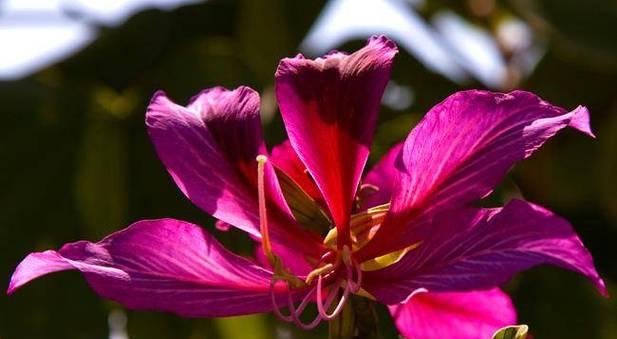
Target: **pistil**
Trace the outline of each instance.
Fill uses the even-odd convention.
[[[261,240],[262,250],[269,262],[275,269],[278,264],[278,261],[274,255],[272,249],[269,236],[267,215],[265,195],[264,172],[264,168],[267,161],[267,157],[261,154],[256,157],[257,165],[257,180],[259,212]]]

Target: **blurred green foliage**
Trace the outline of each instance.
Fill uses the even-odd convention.
[[[7,286],[13,267],[30,251],[51,248],[80,239],[95,240],[142,218],[174,217],[202,224],[239,253],[251,254],[251,242],[238,232],[216,232],[210,218],[195,207],[176,189],[156,156],[144,128],[143,117],[150,95],[158,88],[165,89],[171,97],[182,103],[202,88],[220,85],[231,87],[246,84],[262,92],[267,144],[272,145],[284,139],[280,117],[276,114],[272,88],[274,71],[280,58],[296,54],[298,45],[325,4],[319,1],[247,0],[243,1],[214,1],[182,7],[168,13],[152,9],[139,13],[118,28],[99,27],[100,37],[80,53],[22,80],[0,83],[0,98],[4,130],[0,138],[0,238],[2,242],[0,286]],[[597,265],[614,295],[617,278],[615,242],[617,238],[617,6],[611,1],[512,1],[496,2],[496,13],[521,16],[547,45],[547,52],[533,73],[518,84],[561,106],[572,108],[581,103],[590,107],[596,141],[568,131],[548,143],[538,154],[516,167],[494,199],[517,193],[570,219],[595,257]],[[617,338],[617,301],[603,298],[581,277],[556,269],[542,267],[517,276],[506,286],[519,310],[520,322],[530,324],[530,331],[536,338]],[[120,306],[97,298],[77,272],[57,274],[34,282],[11,297],[0,297],[0,338],[107,338],[109,313]],[[127,311],[129,338],[247,338],[290,338],[318,338],[327,335],[326,325],[313,332],[302,332],[267,315],[215,320],[179,318],[168,314]],[[412,107],[402,112],[382,108],[371,163],[394,143],[403,139],[410,129],[432,105],[462,87],[426,70],[414,57],[402,51],[396,60],[392,78],[399,84],[412,87],[416,97]],[[445,6],[489,29],[495,20],[474,14],[472,2],[427,1],[422,14],[426,16]],[[377,309],[383,337],[396,337],[396,331],[384,307]],[[364,43],[356,40],[340,49],[351,50]],[[473,81],[464,87],[483,87]]]

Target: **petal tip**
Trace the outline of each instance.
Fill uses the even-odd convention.
[[[15,276],[17,276],[17,270],[16,270],[11,277],[8,288],[7,287],[6,293],[7,297],[12,295],[24,285],[30,281],[24,281],[23,279],[19,279]]]
[[[9,296],[15,293],[19,286],[16,285],[13,279],[11,279],[11,280],[8,287],[6,291],[6,295]]]
[[[586,106],[579,105],[578,107],[574,109],[571,113],[572,117],[570,121],[569,126],[576,129],[589,136],[593,138],[597,138],[596,137],[591,128],[590,121],[590,113]]]
[[[173,104],[173,103],[168,97],[165,91],[159,89],[155,91],[147,107],[145,121],[147,126],[153,126],[160,120],[162,108]]]
[[[275,73],[275,78],[279,78],[284,76],[287,74],[292,73],[298,63],[304,62],[311,59],[306,59],[304,55],[299,52],[296,56],[292,57],[287,57],[280,60]]]
[[[155,91],[150,100],[149,106],[150,105],[161,99],[161,98],[166,99],[168,98],[166,92],[163,90],[159,89]]]
[[[314,59],[308,59],[303,55],[299,53],[294,58],[284,58],[280,61],[275,74],[277,78],[292,71],[298,66],[307,63],[310,65],[315,63],[320,64],[330,59],[335,59],[345,57],[350,57],[358,53],[368,53],[373,55],[374,60],[378,60],[386,64],[390,64],[395,55],[398,53],[398,48],[395,42],[384,35],[373,35],[368,40],[366,46],[359,50],[351,54],[337,50],[333,50],[325,54]]]
[[[189,107],[200,100],[206,98],[215,100],[219,98],[224,95],[231,95],[238,94],[241,98],[247,95],[251,95],[258,94],[255,90],[247,86],[242,85],[233,89],[229,89],[225,87],[221,86],[217,86],[209,88],[203,89],[195,95],[191,97],[187,106]]]
[[[386,36],[384,35],[373,35],[368,39],[368,43],[369,45],[373,44],[377,44],[381,45],[386,48],[391,50],[396,53],[397,51],[398,53],[398,48],[397,44]]]
[[[594,280],[593,282],[595,286],[603,297],[608,298],[610,297],[608,290],[604,281],[601,277],[597,276]]]
[[[217,95],[223,92],[227,91],[227,89],[221,86],[217,86],[213,87],[200,90],[196,95],[194,95],[189,99],[188,106],[192,105],[193,103],[197,101],[201,98],[205,96],[213,95]]]

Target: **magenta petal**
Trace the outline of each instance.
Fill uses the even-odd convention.
[[[407,298],[411,293],[419,288],[425,288],[432,292],[464,291],[491,288],[505,282],[515,273],[539,264],[553,264],[580,273],[592,281],[602,294],[607,295],[605,284],[596,271],[592,257],[568,222],[564,219],[543,208],[521,200],[513,200],[502,209],[462,209],[445,213],[426,223],[414,228],[417,234],[417,241],[421,241],[420,246],[411,251],[398,263],[378,271],[365,272],[365,288],[382,302],[389,304],[399,303]]]
[[[180,189],[195,204],[221,221],[239,228],[260,239],[257,193],[257,164],[255,159],[258,154],[268,155],[262,138],[258,94],[246,86],[232,91],[217,87],[203,91],[191,100],[190,104],[186,107],[175,104],[161,92],[155,94],[147,111],[146,122],[151,137],[159,156]],[[297,227],[282,194],[272,164],[268,161],[265,168],[266,195],[268,199],[271,235],[276,246],[292,246],[302,255],[316,252],[319,243]]]
[[[231,91],[221,87],[216,87],[204,90],[192,99],[186,109],[199,117],[213,138],[219,150],[223,152],[226,159],[249,181],[255,181],[256,175],[256,156],[265,152],[259,111],[260,107],[260,102],[258,93],[247,87],[241,87]]]
[[[99,295],[118,302],[131,309],[165,311],[191,317],[217,317],[268,311],[272,309],[269,290],[272,273],[226,250],[210,235],[197,226],[186,222],[170,219],[139,221],[126,229],[113,234],[97,243],[81,241],[65,245],[58,251],[48,251],[30,254],[20,263],[12,277],[8,291],[9,294],[30,281],[48,273],[70,269],[80,270],[90,285]],[[284,293],[280,293],[282,303]]]
[[[240,173],[242,178],[249,187],[252,192],[256,192],[257,180],[257,168],[256,155],[268,155],[262,134],[261,120],[259,112],[260,104],[258,93],[248,87],[240,87],[235,90],[231,91],[221,87],[216,87],[203,91],[192,99],[187,109],[199,113],[207,129],[216,141],[217,146],[225,156],[226,160]],[[265,171],[267,196],[272,204],[271,208],[275,208],[285,217],[292,218],[292,214],[284,199],[273,168],[271,163],[266,163]]]
[[[202,92],[188,108],[177,105],[167,98],[163,92],[157,92],[150,103],[146,117],[146,125],[159,156],[180,189],[194,203],[208,213],[253,235],[259,236],[258,208],[256,194],[246,182],[246,178],[249,174],[244,171],[252,159],[254,163],[261,140],[254,135],[256,130],[260,131],[258,110],[259,106],[259,98],[255,92],[247,88],[224,92],[218,88]],[[230,116],[230,134],[237,137],[244,131],[248,132],[237,140],[226,140],[219,129],[215,129],[218,139],[205,122],[210,121],[217,126],[222,122],[216,118],[224,114]],[[216,108],[226,109],[218,113]],[[219,142],[224,142],[225,149]]]
[[[403,169],[400,173],[398,184],[392,198],[391,212],[372,242],[362,250],[367,258],[410,245],[404,243],[406,236],[394,237],[389,235],[403,233],[410,220],[467,205],[488,195],[516,162],[528,157],[546,141],[560,130],[569,126],[591,135],[588,111],[583,106],[569,112],[561,108],[553,106],[531,93],[520,91],[504,94],[473,90],[456,93],[434,107],[414,129],[409,135],[404,144],[401,164]]]
[[[390,202],[393,188],[398,171],[395,167],[395,162],[399,157],[403,144],[399,143],[391,148],[368,173],[362,183],[371,186],[363,191],[360,196],[362,205],[360,209],[364,209],[383,204]]]
[[[373,136],[379,104],[386,84],[389,79],[393,57],[398,51],[393,42],[384,37],[373,37],[365,47],[349,56],[339,52],[314,60],[306,59],[300,55],[294,58],[282,59],[276,73],[276,94],[291,144],[315,180],[324,197],[334,221],[339,231],[339,246],[348,241],[348,224],[354,198],[361,174],[366,162]]]
[[[516,323],[516,311],[508,295],[497,288],[489,290],[458,293],[420,293],[414,296],[409,302],[389,307],[397,328],[403,336],[415,339],[489,339],[495,331],[502,327],[508,326]]]

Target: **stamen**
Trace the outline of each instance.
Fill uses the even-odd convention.
[[[299,317],[302,313],[311,300],[311,298],[315,293],[315,288],[312,288],[304,297],[300,304],[296,309],[294,313],[295,317]]]
[[[318,313],[311,323],[304,323],[299,319],[315,292],[316,288],[314,287],[306,294],[298,307],[295,307],[291,291],[287,283],[287,304],[290,314],[288,315],[283,315],[277,302],[274,290],[274,283],[271,283],[271,297],[274,308],[273,309],[276,316],[280,319],[287,322],[292,322],[302,329],[307,330],[313,329],[320,323],[322,319]],[[326,303],[330,306],[332,300]]]
[[[257,165],[257,177],[259,212],[261,240],[262,248],[263,252],[270,264],[274,267],[278,264],[272,250],[268,229],[268,225],[265,194],[264,173],[264,168],[267,161],[267,157],[261,154],[256,157]]]
[[[305,330],[309,330],[315,328],[322,320],[319,314],[313,319],[313,321],[307,324],[302,322],[299,318],[304,309],[308,303],[309,298],[314,293],[315,289],[314,287],[305,297],[299,307],[296,309],[294,305],[291,293],[288,293],[288,306],[290,310],[293,322],[300,328]]]
[[[326,320],[330,320],[336,317],[342,311],[345,304],[348,298],[350,291],[350,285],[349,280],[351,280],[353,274],[351,266],[346,266],[347,270],[347,281],[342,295],[337,305],[332,313],[328,314],[326,310],[326,307],[323,302],[322,289],[322,281],[323,279],[321,275],[318,277],[317,288],[317,298],[316,302],[318,310],[318,312],[322,319]],[[340,288],[340,281],[334,285],[333,290],[329,292],[333,295],[337,295]],[[327,298],[330,299],[330,294]]]
[[[352,259],[352,264],[355,269],[356,273],[356,281],[351,284],[351,292],[355,294],[356,293],[361,289],[363,275],[362,277],[362,270],[360,265],[356,261]]]
[[[342,311],[346,302],[349,298],[350,293],[355,293],[361,290],[362,278],[362,272],[360,266],[353,258],[350,250],[348,246],[344,246],[342,251],[337,258],[337,265],[329,263],[311,272],[307,278],[307,286],[317,276],[317,283],[303,298],[299,305],[296,307],[293,298],[290,281],[284,277],[275,275],[271,283],[270,290],[274,313],[280,319],[287,322],[292,322],[302,329],[311,329],[315,327],[323,320],[329,321],[338,316]],[[289,310],[289,315],[284,315],[281,311],[276,298],[275,285],[278,280],[286,282],[287,306]],[[328,288],[327,297],[323,297],[323,282],[328,276],[332,272],[342,264],[346,267],[346,278],[339,278]],[[311,322],[307,323],[302,322],[300,317],[315,294],[318,312],[315,318]],[[328,313],[335,299],[339,294],[343,283],[345,284],[339,300],[331,313]],[[333,251],[324,254],[318,264],[320,264],[333,255]],[[354,280],[354,269],[356,279]]]
[[[276,316],[280,319],[286,322],[290,322],[294,320],[292,315],[293,313],[290,308],[291,315],[283,315],[276,299],[275,285],[277,281],[279,281],[280,279],[273,277],[270,284],[270,291],[271,301],[273,306],[273,310]],[[287,284],[288,299],[291,294],[289,290],[289,286]]]
[[[308,274],[305,280],[306,285],[312,284],[311,283],[316,277],[324,275],[333,271],[335,267],[336,266],[331,263],[329,263],[312,271]]]

